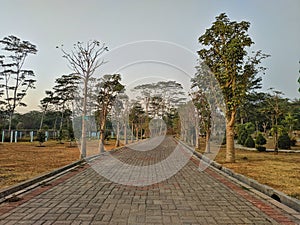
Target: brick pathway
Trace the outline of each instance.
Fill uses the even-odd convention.
[[[270,205],[263,200],[247,191],[210,169],[199,171],[197,165],[197,160],[191,160],[177,173],[166,180],[156,184],[145,186],[132,186],[115,183],[100,175],[93,167],[107,163],[105,155],[84,167],[57,179],[48,185],[38,188],[22,197],[21,201],[13,203],[4,203],[0,205],[0,224],[112,224],[132,224],[136,225],[153,224],[210,224],[296,224],[295,220],[278,209]],[[176,145],[175,141],[168,137],[160,146],[150,151],[136,151],[125,148],[119,151],[114,152],[113,156],[129,165],[146,167],[168,158],[172,154]],[[118,172],[128,179],[132,178],[126,176],[129,172],[120,167],[110,172],[113,174]],[[157,177],[160,173],[164,173],[173,165],[165,164],[166,168],[160,167],[153,176]],[[149,175],[155,171],[150,169],[148,174],[143,174],[142,179],[149,179]],[[182,151],[182,157],[187,157],[189,153]],[[178,164],[177,160],[172,160],[174,164]],[[136,172],[130,175],[135,176]],[[109,167],[100,167],[105,169]]]

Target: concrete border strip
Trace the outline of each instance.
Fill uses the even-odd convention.
[[[39,186],[44,184],[44,183],[54,179],[62,175],[79,166],[85,164],[86,160],[82,159],[75,162],[62,167],[55,170],[36,177],[10,187],[0,190],[0,203],[1,203],[10,198],[14,196],[20,195]]]
[[[180,140],[176,139],[181,143],[188,149],[191,151],[193,151],[195,156],[204,162],[210,165],[211,168],[220,173],[227,176],[232,180],[239,183],[241,185],[262,197],[266,200],[279,207],[286,211],[287,211],[287,206],[293,210],[289,210],[290,213],[299,219],[300,219],[300,201],[274,189],[269,186],[261,184],[255,180],[252,179],[240,174],[236,173],[231,170],[212,160],[200,153],[193,150],[193,148]]]

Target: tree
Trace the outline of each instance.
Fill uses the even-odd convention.
[[[159,128],[161,135],[163,131],[163,120],[165,121],[169,120],[168,116],[172,114],[177,107],[186,99],[185,94],[183,91],[183,88],[181,84],[172,80],[168,81],[161,81],[154,83],[146,84],[142,84],[137,86],[133,88],[134,93],[135,91],[136,98],[141,104],[145,111],[145,122],[144,126],[145,130],[145,135],[149,137],[149,120],[155,118],[157,119],[158,117],[162,120],[156,121]]]
[[[81,158],[86,158],[86,121],[85,119],[87,115],[87,107],[88,91],[89,83],[94,73],[99,67],[105,63],[103,60],[100,60],[101,55],[108,50],[104,43],[101,45],[99,41],[95,40],[93,41],[89,41],[85,44],[82,42],[77,42],[74,46],[73,50],[69,54],[61,45],[61,51],[63,52],[63,56],[67,61],[69,66],[81,79],[83,83],[83,90],[82,113],[82,121],[81,142]]]
[[[61,116],[60,125],[59,129],[62,130],[63,123],[64,113],[67,110],[72,110],[73,108],[73,104],[72,104],[75,98],[75,93],[76,93],[78,89],[79,81],[80,77],[75,74],[71,74],[67,75],[63,75],[59,78],[57,78],[55,82],[56,84],[53,88],[54,92],[54,96],[53,97],[55,100],[61,111]]]
[[[202,130],[205,135],[206,139],[205,140],[206,148],[205,152],[209,153],[210,151],[210,144],[211,124],[211,111],[210,106],[203,91],[200,88],[198,91],[194,92],[191,94],[193,103],[194,103],[196,109],[197,117],[195,128],[196,137],[196,141],[195,145],[199,148],[199,139],[198,141],[199,133],[199,127],[200,125],[200,130]]]
[[[136,101],[132,103],[131,106],[129,113],[129,120],[131,123],[131,140],[133,143],[134,132],[135,130],[136,140],[140,139],[138,137],[139,132],[139,128],[141,128],[141,122],[142,118],[146,116],[142,106],[139,102]]]
[[[111,110],[114,102],[116,100],[117,96],[120,92],[124,91],[124,85],[120,84],[121,78],[120,74],[114,74],[112,75],[104,75],[102,78],[98,79],[98,84],[97,82],[96,87],[95,94],[96,94],[95,98],[97,110],[98,119],[100,134],[100,138],[99,147],[100,153],[104,152],[105,127],[108,114]]]
[[[275,154],[278,154],[278,137],[281,132],[283,128],[279,123],[280,117],[284,115],[285,111],[288,111],[287,107],[288,103],[288,99],[283,99],[282,97],[283,93],[281,91],[275,90],[272,88],[269,89],[273,92],[267,100],[268,104],[268,107],[270,111],[272,127],[271,129],[274,139],[273,137],[274,143],[274,148]]]
[[[292,133],[293,130],[295,125],[298,121],[291,113],[292,112],[288,112],[285,116],[283,121],[282,122],[287,128],[289,137],[292,138],[293,134]]]
[[[253,56],[249,56],[245,48],[252,46],[253,42],[247,33],[251,23],[245,21],[239,22],[231,22],[225,13],[221,13],[216,19],[211,28],[207,29],[203,35],[199,37],[199,43],[207,47],[202,49],[198,52],[200,59],[207,65],[218,81],[223,94],[226,107],[225,114],[226,124],[226,162],[235,162],[234,133],[234,126],[238,107],[242,102],[247,92],[253,89],[260,87],[261,77],[256,77],[259,72],[264,71],[264,67],[258,67],[262,59],[268,57],[260,51],[256,52]]]
[[[1,49],[7,52],[7,55],[0,55],[0,67],[4,69],[0,72],[0,76],[3,83],[0,85],[4,90],[4,95],[2,90],[0,93],[0,98],[2,94],[5,98],[1,101],[4,105],[9,117],[9,132],[10,134],[12,118],[15,111],[18,106],[26,106],[26,104],[22,101],[26,94],[28,90],[33,88],[36,81],[33,78],[35,75],[32,70],[28,70],[23,68],[27,57],[30,54],[36,54],[37,52],[36,46],[32,44],[28,41],[22,41],[18,38],[12,35],[0,40],[0,45],[1,43],[4,47]]]
[[[41,118],[39,130],[41,130],[42,129],[45,115],[48,109],[49,104],[51,104],[53,100],[54,96],[54,95],[53,91],[45,91],[46,95],[46,97],[45,97],[40,101],[42,110],[42,116]]]
[[[121,130],[123,127],[123,130],[124,144],[128,144],[127,133],[128,120],[129,112],[129,101],[128,103],[129,97],[124,93],[120,93],[115,100],[114,105],[112,109],[111,116],[112,124],[116,131],[116,140],[115,147],[119,147],[120,143],[120,136]]]

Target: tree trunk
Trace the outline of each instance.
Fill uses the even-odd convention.
[[[99,150],[100,154],[105,152],[104,147],[104,143],[105,135],[104,130],[101,129],[100,132],[99,146]]]
[[[63,108],[61,115],[60,128],[60,130],[62,130],[63,124],[64,110]]]
[[[100,153],[104,153],[105,151],[104,147],[105,135],[105,130],[106,120],[103,119],[100,124],[100,136],[99,145],[99,149]]]
[[[235,156],[234,139],[234,124],[235,114],[232,112],[230,116],[226,118],[226,162],[230,163],[234,163],[235,161]]]
[[[134,138],[134,128],[133,123],[132,121],[131,130],[131,143],[133,143],[133,138],[134,140],[133,136]]]
[[[139,130],[137,125],[136,130],[136,141],[140,140],[139,139]]]
[[[276,130],[275,128],[274,142],[275,140],[274,147],[274,153],[277,154],[278,154],[278,120],[276,115],[275,117],[275,124]]]
[[[125,121],[124,128],[124,144],[127,145],[128,144],[127,131],[127,125]]]
[[[45,114],[45,110],[43,110],[42,117],[41,118],[39,130],[41,130],[43,126],[43,122]]]
[[[11,131],[12,127],[11,129],[12,125],[12,118],[13,114],[11,111],[9,114],[9,125],[8,134],[11,139]]]
[[[120,137],[119,133],[120,135],[120,130],[119,125],[120,127],[119,122],[117,122],[116,138],[116,140],[115,147],[119,147],[120,146],[120,142],[119,135]]]
[[[277,154],[278,154],[278,130],[276,130],[274,137],[274,153]]]
[[[82,121],[81,139],[81,158],[85,158],[86,156],[86,120],[87,104],[88,80],[87,76],[84,80],[84,93],[83,104]]]
[[[211,153],[210,148],[210,139],[211,133],[210,128],[208,131],[207,129],[206,136],[206,141],[205,139],[206,145],[205,152],[207,153]]]
[[[195,127],[195,147],[198,149],[200,149],[199,134],[198,122],[197,120]]]

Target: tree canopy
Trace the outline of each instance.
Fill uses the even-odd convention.
[[[268,57],[259,50],[250,57],[246,49],[254,44],[254,43],[248,34],[250,23],[245,21],[238,22],[234,21],[230,21],[228,17],[225,13],[221,13],[216,19],[212,26],[202,35],[199,38],[199,42],[203,47],[198,53],[201,61],[203,61],[209,68],[218,81],[224,97],[226,112],[226,142],[227,146],[226,157],[227,162],[235,162],[234,137],[234,126],[237,110],[248,92],[256,88],[260,88],[261,77],[257,76],[259,72],[263,72],[265,69],[259,65],[262,59]]]

